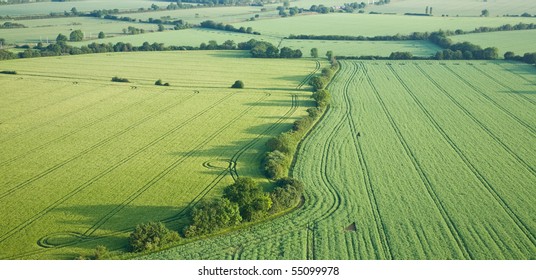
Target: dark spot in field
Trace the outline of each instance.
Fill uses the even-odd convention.
[[[354,221],[353,223],[352,223],[345,228],[346,231],[355,232],[357,231],[357,227]]]

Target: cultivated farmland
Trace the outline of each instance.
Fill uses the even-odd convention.
[[[466,41],[485,47],[497,47],[501,55],[508,51],[511,51],[519,55],[522,55],[527,52],[534,52],[536,44],[536,30],[522,30],[520,31],[497,32],[487,33],[480,33],[461,35],[453,36],[449,37],[455,42],[462,42]]]
[[[302,144],[293,175],[307,184],[304,207],[284,217],[246,230],[147,256],[147,258],[235,259],[534,259],[536,255],[535,191],[536,127],[535,71],[533,67],[518,64],[474,62],[376,62],[342,61],[342,67],[330,86],[334,102],[325,117]]]
[[[304,114],[304,106],[309,106],[309,92],[304,90],[302,81],[320,65],[313,61],[238,59],[243,52],[167,52],[76,56],[33,59],[2,62],[2,69],[17,70],[18,76],[1,75],[0,128],[0,211],[4,213],[0,225],[0,259],[71,258],[90,252],[99,243],[113,249],[125,248],[128,234],[136,224],[152,220],[165,220],[175,231],[185,226],[184,213],[202,197],[220,196],[222,187],[232,182],[232,175],[249,176],[266,183],[259,168],[265,142],[268,138],[288,129],[295,118]],[[246,88],[241,90],[229,89],[236,79],[244,80]],[[108,82],[116,75],[129,79],[131,83],[122,84]],[[170,87],[158,87],[153,84],[158,79],[171,83]]]

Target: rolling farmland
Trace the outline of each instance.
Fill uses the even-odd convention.
[[[150,220],[163,220],[176,230],[184,226],[184,213],[203,197],[219,196],[222,188],[238,175],[265,181],[258,167],[267,138],[288,129],[295,118],[304,114],[304,106],[309,106],[308,92],[301,89],[302,81],[320,65],[313,61],[237,59],[242,52],[166,52],[56,57],[3,62],[2,69],[16,69],[18,76],[1,75],[0,128],[0,196],[2,217],[0,236],[0,259],[73,258],[94,249],[99,243],[113,249],[125,248],[128,234],[136,224]],[[228,88],[238,77],[246,83],[246,89],[238,90]],[[108,82],[115,74],[130,79],[131,83],[125,84]],[[172,83],[170,87],[153,86],[157,78]]]
[[[460,35],[448,37],[455,42],[462,42],[467,41],[484,47],[497,47],[499,50],[499,54],[502,55],[508,51],[512,51],[516,54],[521,55],[528,52],[532,52],[535,50],[536,42],[536,30],[522,30],[520,31],[497,32],[487,33],[480,33]]]
[[[376,62],[342,61],[342,68],[330,86],[333,97],[331,109],[300,147],[294,175],[307,184],[304,207],[286,216],[252,228],[150,255],[145,258],[230,259],[534,259],[536,255],[536,224],[534,218],[536,175],[535,169],[536,149],[535,81],[536,73],[533,67],[518,64],[475,62]]]

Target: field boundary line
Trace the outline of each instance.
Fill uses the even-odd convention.
[[[321,65],[319,61],[318,60],[314,61],[316,62],[315,69],[310,73],[300,82],[296,88],[297,89],[301,89],[315,74],[318,70],[320,70]]]
[[[418,70],[438,89],[445,95],[449,98],[451,102],[455,104],[459,109],[463,111],[465,115],[469,117],[474,122],[501,146],[505,150],[522,165],[530,172],[536,177],[536,171],[528,164],[515,153],[503,142],[493,133],[491,131],[488,127],[469,112],[468,109],[463,106],[451,95],[441,86],[427,73],[418,65],[417,66]]]
[[[536,240],[535,238],[527,226],[515,213],[508,205],[491,184],[478,170],[463,153],[461,150],[454,142],[439,125],[430,113],[418,99],[407,85],[394,70],[391,65],[389,67],[397,79],[421,110],[424,113],[435,128],[449,144],[453,150],[457,153],[459,157],[475,176],[501,207],[507,214],[525,236],[531,241],[533,245],[536,245]]]
[[[533,135],[536,134],[536,130],[529,125],[511,112],[499,104],[490,97],[470,83],[464,78],[446,65],[443,65],[446,69],[459,78],[462,82],[468,86],[475,92],[482,96],[496,107],[502,111],[513,119],[518,123],[523,126],[533,134]]]

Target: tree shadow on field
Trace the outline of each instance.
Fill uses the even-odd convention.
[[[251,56],[249,52],[247,51],[240,51],[234,50],[230,51],[220,50],[219,51],[212,53],[208,54],[209,56],[221,58],[251,58]]]
[[[292,102],[289,98],[288,100],[272,100],[268,101],[252,102],[246,103],[243,105],[248,106],[254,106],[273,107],[286,107],[290,108],[292,106]]]
[[[302,82],[307,76],[308,75],[287,75],[289,76],[284,76],[276,77],[275,79],[286,81],[296,82],[296,86]]]

